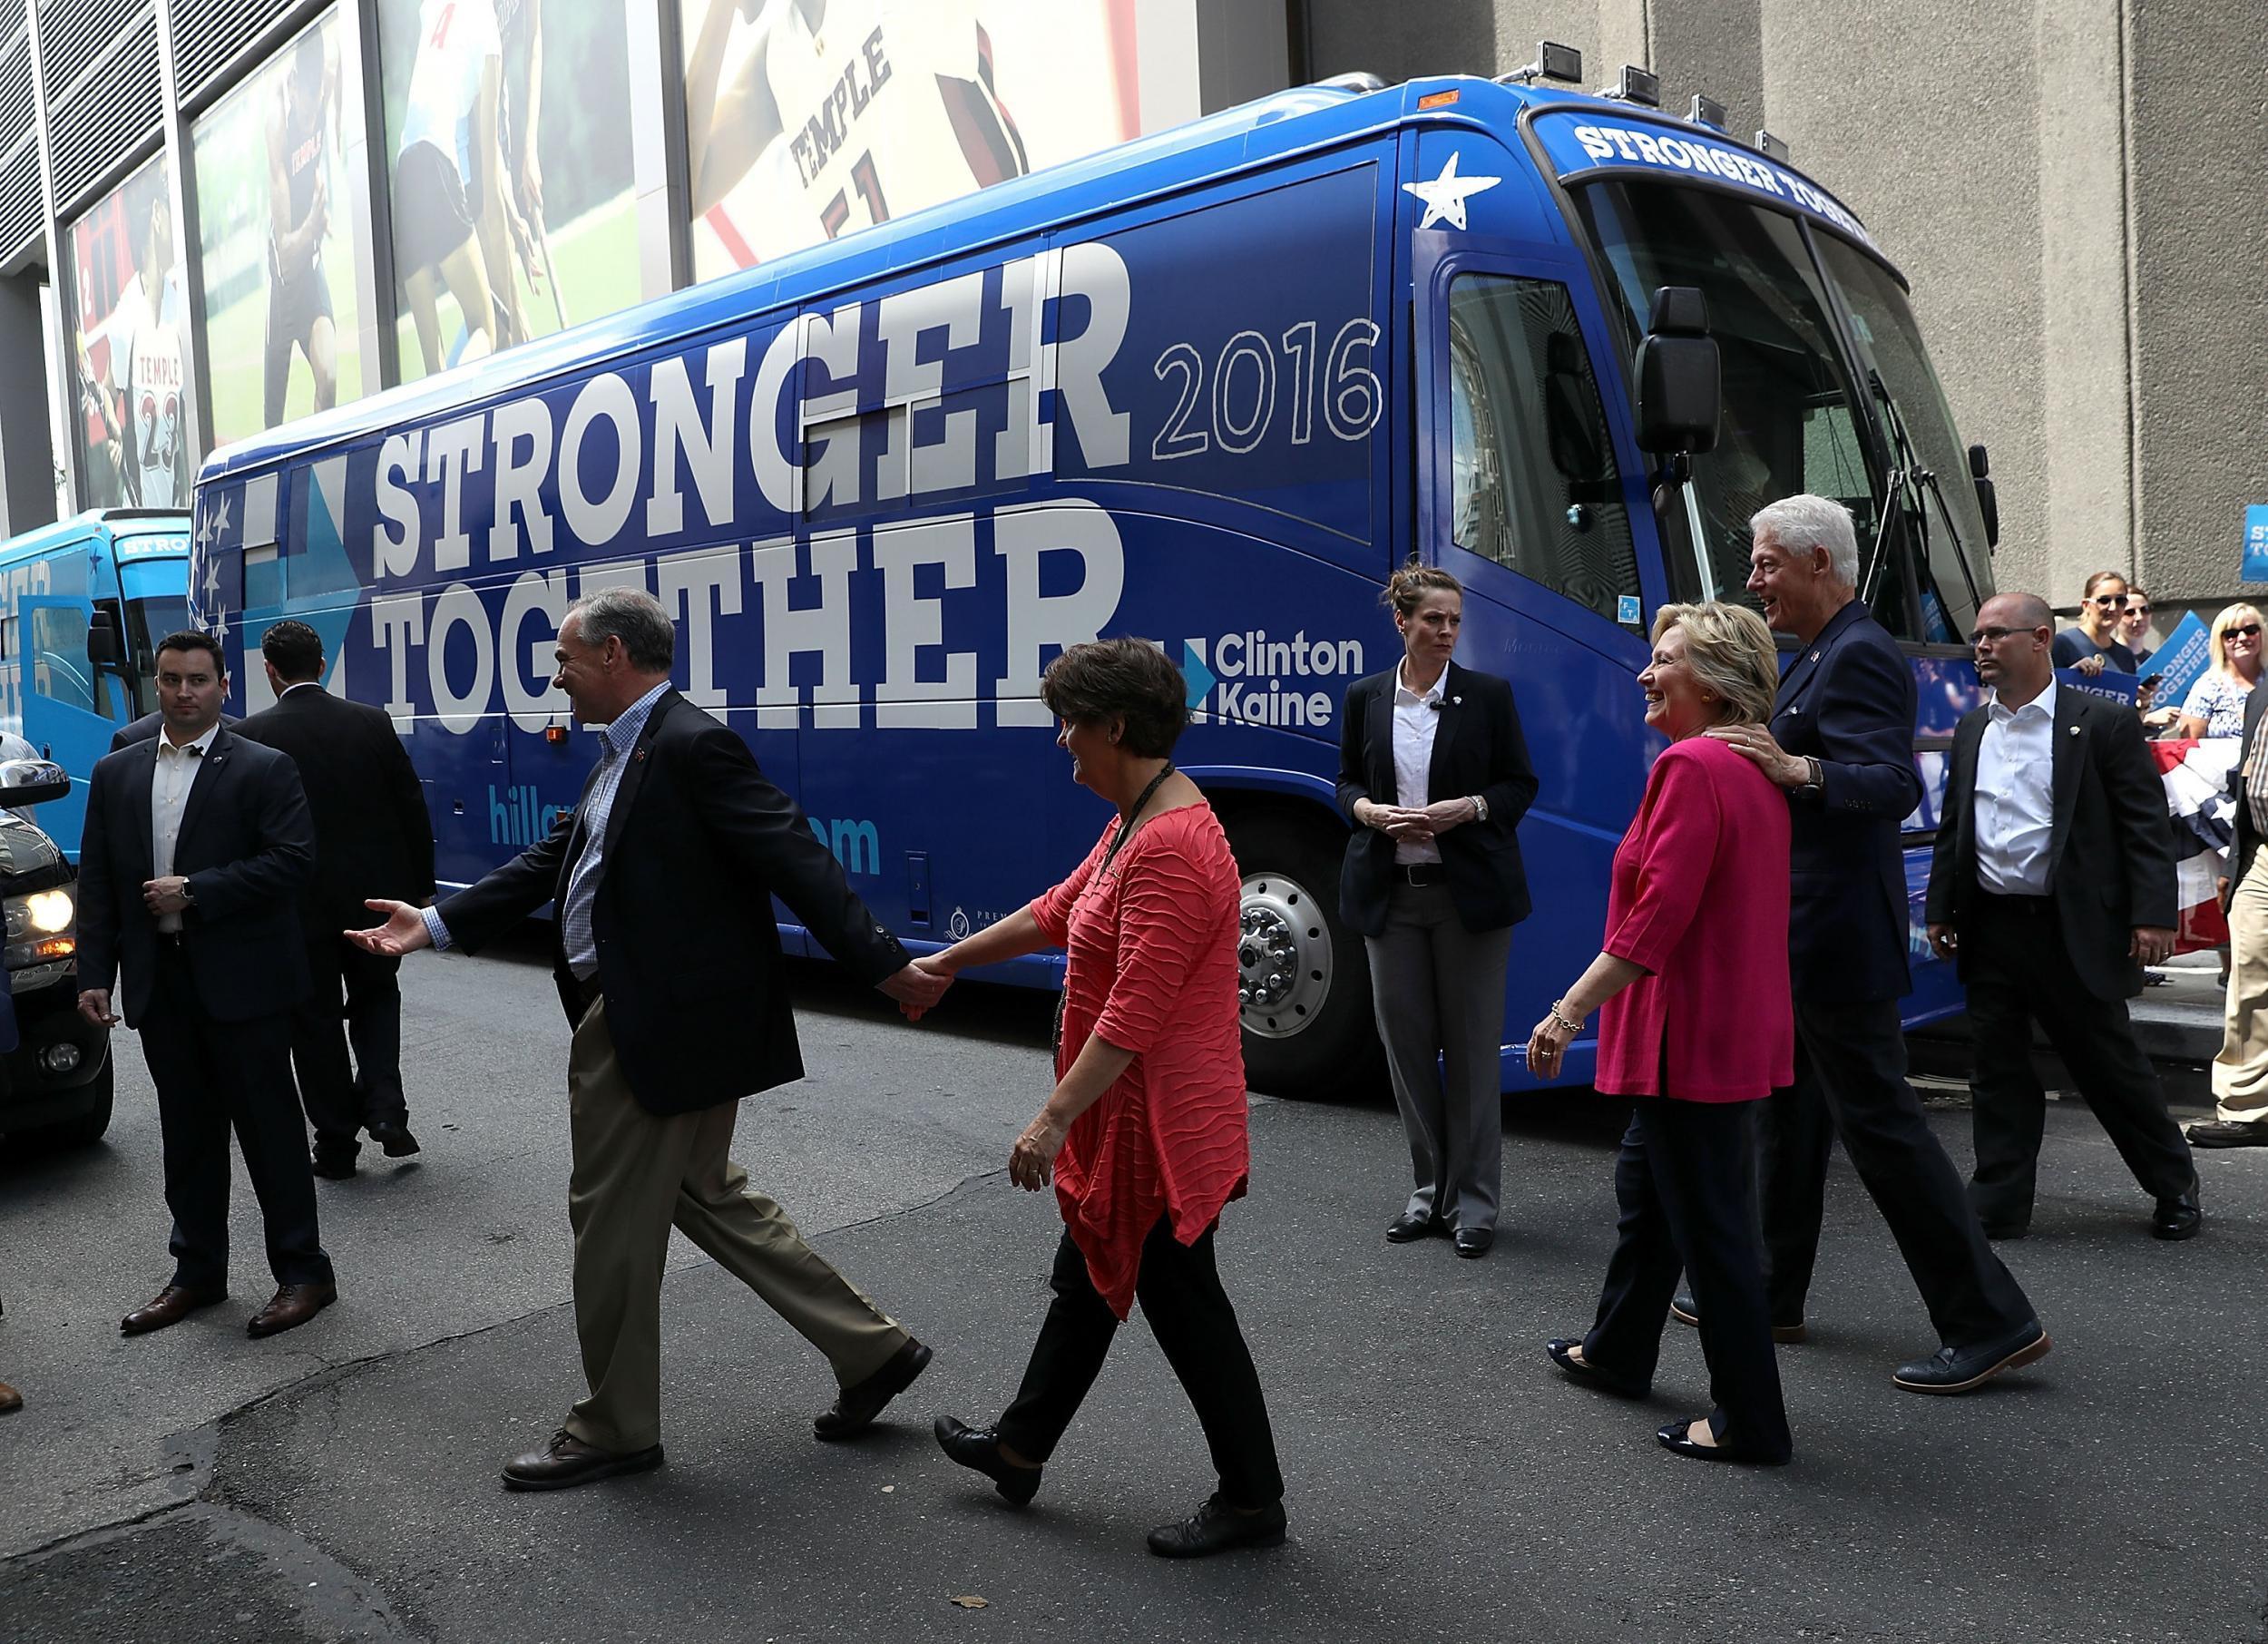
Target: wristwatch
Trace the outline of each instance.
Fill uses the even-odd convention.
[[[184,876],[180,893],[185,908],[194,906],[196,900],[192,882]]]
[[[1477,794],[1470,797],[1475,807],[1475,819],[1485,823],[1489,817],[1489,806],[1484,797]]]
[[[1823,772],[1820,762],[1815,757],[1804,756],[1808,774],[1806,780],[1799,786],[1798,791],[1823,792]]]

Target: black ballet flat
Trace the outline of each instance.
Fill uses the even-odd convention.
[[[1734,1464],[1770,1466],[1786,1465],[1791,1459],[1789,1455],[1769,1455],[1744,1448],[1717,1443],[1704,1445],[1694,1443],[1687,1434],[1696,1417],[1665,1424],[1657,1432],[1657,1442],[1666,1449],[1675,1453],[1694,1458]]]
[[[1583,1346],[1581,1338],[1556,1338],[1547,1342],[1547,1353],[1553,1362],[1577,1382],[1618,1397],[1640,1401],[1649,1395],[1651,1385],[1641,1385],[1608,1373],[1583,1359],[1575,1358],[1574,1353]]]

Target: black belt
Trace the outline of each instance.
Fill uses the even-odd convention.
[[[2048,916],[2053,914],[2056,901],[2052,895],[1995,893],[1980,889],[1981,909],[2019,916]]]
[[[1448,875],[1445,865],[1437,863],[1423,863],[1405,864],[1396,863],[1393,868],[1397,881],[1414,886],[1428,886],[1448,883]]]

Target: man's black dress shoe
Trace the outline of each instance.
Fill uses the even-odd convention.
[[[1574,1355],[1583,1345],[1581,1338],[1555,1338],[1547,1342],[1547,1353],[1553,1362],[1576,1381],[1618,1396],[1631,1399],[1642,1399],[1647,1396],[1650,1387],[1611,1374]]]
[[[1284,1542],[1288,1521],[1280,1502],[1251,1512],[1238,1512],[1216,1492],[1188,1519],[1151,1530],[1147,1538],[1149,1551],[1165,1558],[1188,1558],[1207,1556],[1241,1546],[1272,1546]]]
[[[2190,1189],[2177,1196],[2156,1200],[2152,1227],[2153,1237],[2162,1240],[2177,1241],[2194,1238],[2201,1229],[2202,1217],[2197,1187],[2193,1183]]]
[[[1998,1374],[2034,1363],[2049,1352],[2053,1343],[2035,1318],[2006,1336],[1970,1346],[1944,1346],[1930,1358],[1901,1365],[1893,1374],[1893,1383],[1904,1390],[1935,1394],[1960,1394],[1974,1388]]]
[[[924,1371],[933,1355],[930,1347],[910,1337],[881,1368],[856,1385],[843,1389],[833,1406],[814,1419],[815,1434],[824,1441],[848,1438],[868,1428],[886,1405]]]
[[[319,1178],[336,1180],[352,1179],[357,1172],[356,1158],[353,1152],[338,1153],[318,1148],[311,1152],[311,1167],[313,1174]]]
[[[1679,1292],[1674,1298],[1670,1309],[1671,1316],[1677,1322],[1689,1327],[1698,1328],[1700,1321],[1697,1300],[1689,1293]],[[1770,1327],[1774,1343],[1784,1345],[1800,1344],[1807,1339],[1807,1325],[1800,1319],[1789,1324],[1773,1323]]]
[[[1473,1259],[1484,1257],[1493,1245],[1493,1230],[1490,1228],[1467,1228],[1456,1230],[1452,1241],[1455,1253],[1460,1258]]]
[[[1389,1242],[1399,1244],[1413,1242],[1447,1232],[1445,1226],[1430,1212],[1405,1212],[1390,1224],[1385,1236]]]
[[[226,1299],[226,1291],[200,1291],[170,1283],[150,1302],[126,1315],[120,1323],[122,1336],[137,1336],[167,1327],[181,1321],[191,1313]]]
[[[608,1452],[586,1443],[562,1429],[556,1432],[544,1448],[513,1457],[503,1469],[505,1488],[522,1492],[568,1488],[609,1477],[650,1470],[661,1465],[665,1456],[660,1443],[629,1453]]]
[[[1786,1454],[1767,1454],[1719,1443],[1705,1445],[1695,1443],[1689,1436],[1689,1429],[1698,1418],[1667,1424],[1657,1431],[1657,1443],[1672,1453],[1695,1458],[1735,1464],[1771,1466],[1785,1465],[1791,1458]]]
[[[2185,1130],[2185,1138],[2193,1147],[2224,1149],[2268,1146],[2268,1119],[2242,1121],[2212,1120],[2190,1124]]]
[[[1041,1466],[1018,1466],[1002,1456],[996,1427],[971,1428],[953,1416],[945,1415],[934,1419],[933,1430],[938,1443],[952,1461],[993,1479],[997,1493],[1015,1506],[1028,1505],[1037,1492],[1043,1471]]]
[[[400,1158],[415,1155],[421,1152],[421,1146],[406,1124],[386,1122],[367,1126],[367,1132],[372,1140],[378,1142],[386,1157]]]

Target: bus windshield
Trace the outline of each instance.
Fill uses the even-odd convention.
[[[1746,578],[1750,514],[1777,497],[1805,491],[1835,498],[1852,509],[1866,572],[1862,592],[1891,631],[1908,640],[1946,641],[1964,633],[1989,587],[1982,525],[1945,404],[1895,279],[1871,259],[1822,233],[1823,271],[1792,217],[1721,193],[1664,183],[1608,180],[1577,191],[1579,209],[1608,267],[1633,337],[1643,334],[1653,292],[1664,285],[1696,286],[1705,295],[1723,367],[1723,417],[1716,449],[1695,458],[1695,486],[1706,537],[1705,567],[1692,551],[1679,510],[1668,520],[1672,584],[1680,598],[1735,593]],[[1913,494],[1929,550],[1917,570],[1922,614],[1911,613],[1896,569],[1871,555],[1882,522],[1882,483],[1870,459],[1862,400],[1871,396],[1883,424],[1903,426],[1920,465],[1943,477],[1941,495]],[[1863,352],[1855,381],[1830,318],[1829,280],[1849,308]]]

